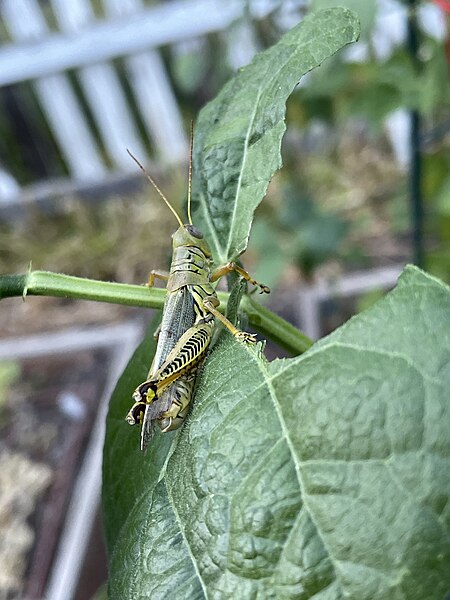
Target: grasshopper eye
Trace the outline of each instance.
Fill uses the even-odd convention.
[[[188,225],[186,225],[186,230],[194,237],[198,239],[203,239],[204,236],[203,235],[201,231],[199,230],[194,226],[190,224]]]

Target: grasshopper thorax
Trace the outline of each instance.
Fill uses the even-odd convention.
[[[172,234],[173,244],[173,249],[189,246],[198,248],[207,258],[211,258],[212,254],[208,244],[204,238],[203,233],[192,224],[186,224],[180,227]]]

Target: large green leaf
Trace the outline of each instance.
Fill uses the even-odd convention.
[[[285,128],[285,102],[300,78],[342,47],[356,39],[359,29],[356,18],[350,11],[342,8],[332,8],[311,14],[284,36],[276,45],[257,56],[250,65],[242,69],[223,89],[220,94],[201,111],[195,127],[193,201],[194,221],[204,232],[211,246],[215,260],[219,265],[237,257],[246,249],[254,211],[264,196],[271,177],[281,165],[280,147]]]
[[[208,358],[200,377],[192,413],[180,433],[159,435],[146,456],[140,454],[138,436],[123,420],[132,390],[148,365],[141,352],[122,378],[111,407],[105,448],[104,491],[105,520],[111,558],[110,599],[268,598],[382,600],[442,600],[450,588],[450,404],[447,397],[450,384],[450,295],[448,287],[411,266],[402,276],[396,289],[375,305],[314,346],[303,357],[266,362],[256,349],[241,344],[224,332]]]

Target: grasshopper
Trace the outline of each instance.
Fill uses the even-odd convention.
[[[189,411],[197,370],[204,360],[212,337],[215,319],[219,320],[236,338],[245,343],[253,343],[257,340],[254,335],[239,330],[218,310],[219,302],[213,283],[234,270],[252,284],[260,288],[261,293],[270,293],[269,287],[255,281],[245,270],[233,261],[212,270],[212,253],[201,231],[192,224],[191,209],[192,163],[192,134],[191,141],[188,183],[188,223],[184,224],[179,215],[138,160],[128,151],[178,221],[180,227],[173,233],[173,255],[169,274],[151,271],[147,285],[152,288],[156,278],[166,281],[167,293],[163,310],[162,320],[157,332],[157,349],[147,379],[137,387],[132,396],[134,402],[125,419],[130,425],[141,424],[141,450],[145,450],[153,434],[155,422],[164,433],[177,429],[182,425]]]

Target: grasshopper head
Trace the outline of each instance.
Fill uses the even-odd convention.
[[[181,226],[176,230],[172,236],[174,249],[183,246],[191,246],[199,248],[207,258],[211,258],[212,254],[208,244],[204,238],[203,233],[192,224],[187,224],[182,226]]]

